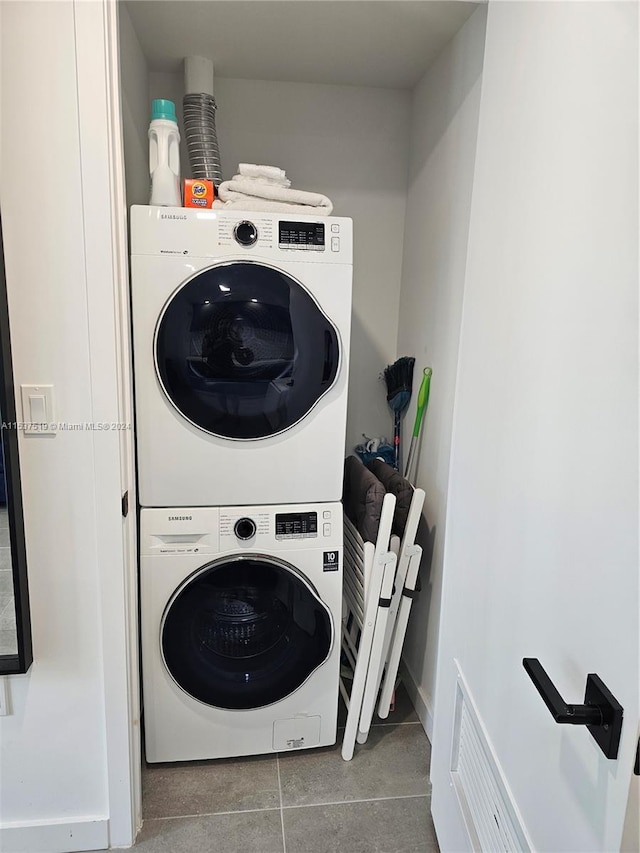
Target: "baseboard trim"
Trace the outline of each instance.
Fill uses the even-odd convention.
[[[433,737],[433,709],[430,699],[419,685],[403,658],[401,670],[401,674],[409,696],[427,736],[431,744]]]
[[[0,849],[5,853],[74,853],[74,851],[103,850],[109,847],[109,821],[104,818],[83,818],[73,821],[55,821],[51,822],[39,821],[28,823],[0,823]]]

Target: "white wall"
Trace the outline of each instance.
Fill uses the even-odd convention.
[[[392,432],[385,387],[377,378],[386,365],[395,359],[407,177],[410,95],[407,91],[354,87],[239,80],[216,78],[217,128],[224,175],[227,179],[236,173],[238,162],[273,164],[285,169],[294,187],[324,193],[334,201],[334,214],[354,218],[354,287],[350,382],[347,434],[347,452],[360,442],[362,433],[378,435]],[[165,96],[175,100],[179,114],[182,96],[182,75],[150,74],[150,99]],[[182,157],[183,174],[188,174],[188,160]]]
[[[420,456],[414,482],[426,490],[425,516],[432,528],[431,541],[423,528],[420,539],[427,556],[433,546],[430,572],[426,555],[421,573],[422,591],[413,605],[403,656],[409,677],[409,688],[426,729],[431,734],[442,577],[443,548],[449,468],[452,417],[477,132],[486,17],[485,7],[477,10],[437,58],[413,93],[409,178],[397,350],[399,355],[416,355],[413,401],[405,420],[404,438],[408,448],[414,418],[417,393],[425,365],[434,370],[429,403],[423,426]]]
[[[28,674],[8,678],[12,714],[0,718],[0,849],[30,853],[94,849],[132,841],[129,732],[140,721],[131,718],[127,679],[128,664],[124,586],[119,437],[116,432],[60,431],[54,436],[19,436],[34,662]],[[0,194],[15,382],[55,385],[55,420],[71,423],[119,421],[114,291],[111,251],[111,208],[106,101],[106,49],[102,3],[2,3],[2,87],[0,107],[2,138]]]
[[[125,3],[118,3],[122,116],[127,199],[127,205],[138,204],[149,204],[149,155],[148,131],[151,114],[151,104],[149,98],[149,85],[147,65]]]

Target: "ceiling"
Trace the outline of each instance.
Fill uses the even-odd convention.
[[[127,0],[126,4],[151,71],[180,71],[184,56],[197,55],[213,60],[216,77],[254,79],[396,88],[413,88],[437,54],[475,9],[478,4],[448,0],[247,0]]]

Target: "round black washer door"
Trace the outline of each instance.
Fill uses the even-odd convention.
[[[254,709],[274,703],[293,693],[327,658],[331,649],[333,633],[332,620],[326,607],[293,567],[270,558],[237,556],[207,565],[177,591],[165,612],[161,629],[161,648],[166,667],[177,684],[189,695],[210,706],[226,709]]]
[[[252,262],[230,262],[209,268],[187,281],[169,300],[158,322],[155,339],[155,356],[158,375],[165,394],[187,420],[208,433],[231,439],[259,439],[285,431],[303,418],[334,383],[339,366],[339,339],[335,328],[303,286],[285,273],[263,264]]]

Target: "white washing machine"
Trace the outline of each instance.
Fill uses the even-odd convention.
[[[310,504],[301,506],[141,509],[140,542],[142,658],[146,759],[151,762],[220,758],[318,747],[336,743],[342,592],[342,513],[341,504]]]
[[[131,210],[133,330],[139,495],[142,507],[213,506],[253,503],[274,504],[340,500],[345,440],[352,281],[352,223],[350,219],[134,206]]]

